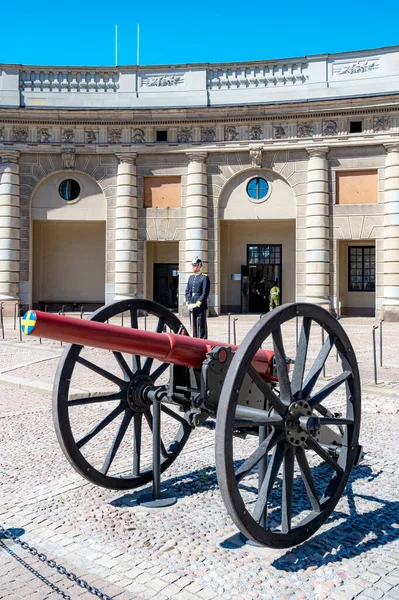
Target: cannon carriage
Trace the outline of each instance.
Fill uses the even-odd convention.
[[[242,534],[256,543],[275,548],[291,547],[305,541],[323,525],[340,499],[351,471],[362,453],[359,445],[360,411],[360,380],[355,354],[345,331],[333,316],[320,307],[304,303],[285,304],[262,317],[248,333],[239,347],[223,342],[191,338],[178,317],[159,304],[141,299],[129,299],[115,302],[96,311],[87,321],[30,310],[24,317],[22,327],[26,334],[67,342],[57,370],[53,395],[53,415],[58,440],[67,459],[80,474],[94,484],[116,490],[136,489],[152,481],[156,496],[160,497],[160,475],[178,458],[194,428],[204,427],[215,431],[215,459],[218,482],[227,511]],[[288,323],[301,319],[301,328],[295,356],[287,357],[284,338]],[[83,375],[97,375],[106,385],[104,390],[93,390],[88,394],[78,388]],[[337,374],[327,382],[320,377],[328,357],[334,348],[337,354]],[[140,314],[151,316],[155,331],[139,329]],[[322,328],[324,342],[316,349],[311,333]]]

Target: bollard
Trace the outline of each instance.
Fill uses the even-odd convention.
[[[21,318],[21,313],[19,310],[18,315],[19,331],[19,339],[22,343],[22,335]]]
[[[231,335],[231,314],[229,311],[228,316],[228,342],[230,345]]]
[[[80,318],[83,319],[84,308],[83,304],[80,309]]]
[[[124,324],[124,314],[122,311],[121,316],[121,325],[123,328]]]
[[[148,314],[146,311],[144,314],[144,330],[147,331],[147,318]]]
[[[61,310],[60,310],[58,314],[61,316],[62,314],[64,317],[64,313],[62,312],[64,307],[64,305]],[[61,340],[60,344],[62,348],[63,345],[63,342]]]
[[[19,302],[16,302],[14,305],[14,313],[13,328],[15,332],[16,327],[17,313],[17,309],[18,309],[20,313],[19,307],[20,308]]]
[[[383,324],[383,319],[380,319],[380,365],[382,368],[383,364],[382,359],[382,355],[383,349],[382,351],[383,339],[383,327],[382,322]]]
[[[322,346],[324,346],[325,340],[325,333],[324,328],[321,329],[322,339]],[[326,376],[325,363],[324,361],[323,368],[323,377],[325,377]]]
[[[376,349],[375,330],[378,329],[378,326],[373,326],[372,331],[373,350],[374,370],[374,379],[376,385],[377,383],[377,364]]]
[[[299,342],[299,326],[298,317],[296,317],[296,348],[298,348]]]
[[[65,317],[65,310],[66,306],[64,305],[62,305],[61,309],[63,317],[64,315]]]
[[[0,309],[0,318],[1,324],[2,336],[3,341],[4,339],[4,329],[3,312],[3,302],[1,302]]]
[[[238,321],[238,318],[234,318],[233,321],[233,342],[235,346],[236,344],[236,321]]]

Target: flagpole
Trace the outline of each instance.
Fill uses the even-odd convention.
[[[118,26],[116,23],[115,28],[115,66],[118,66]]]
[[[137,28],[137,59],[136,57],[137,66],[139,66],[139,55],[140,37],[140,26],[138,23]]]

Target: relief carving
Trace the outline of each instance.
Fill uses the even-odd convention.
[[[250,127],[249,136],[250,140],[261,140],[262,138],[262,127],[258,125],[255,125]]]
[[[374,118],[374,132],[377,133],[389,131],[390,127],[390,118],[387,116],[380,116],[382,117],[378,117]]]
[[[192,128],[188,127],[178,128],[178,142],[181,143],[188,143],[192,141],[193,139],[193,132]]]
[[[328,121],[323,122],[323,135],[326,136],[330,136],[337,135],[338,131],[338,129],[336,121],[330,120]]]
[[[313,136],[313,127],[312,123],[304,122],[300,122],[299,124],[298,122],[297,133],[298,138],[311,137]]]
[[[29,133],[28,128],[24,127],[14,127],[13,130],[13,141],[18,142],[27,142],[28,140]]]
[[[273,126],[274,130],[274,136],[276,139],[280,139],[286,136],[286,129],[281,125],[275,125]]]
[[[140,129],[134,129],[133,132],[132,139],[132,143],[139,144],[144,143],[145,141],[145,135],[144,130]]]
[[[50,141],[51,135],[49,132],[48,128],[39,128],[37,134],[37,141],[40,143],[47,143]]]
[[[201,141],[204,142],[215,142],[216,140],[216,132],[215,128],[201,128]]]
[[[75,135],[74,131],[72,128],[62,129],[62,142],[67,143],[71,143],[74,141]]]
[[[251,159],[251,164],[252,168],[261,168],[262,164],[262,159],[263,147],[262,145],[259,145],[251,147],[249,151]]]
[[[98,142],[97,141],[97,131],[90,129],[88,130],[86,130],[86,143],[90,144]]]
[[[357,61],[352,63],[333,65],[333,75],[355,74],[374,70],[379,68],[379,61]]]
[[[5,132],[4,127],[0,127],[0,141],[4,141],[4,134]]]
[[[63,168],[67,170],[74,169],[75,163],[75,155],[76,151],[75,148],[63,148],[61,151],[61,155],[63,163]]]
[[[122,133],[122,129],[116,128],[114,129],[110,129],[108,132],[108,142],[111,144],[116,144],[121,143]]]
[[[234,141],[238,139],[239,135],[238,131],[237,131],[235,126],[226,126],[224,130],[224,137],[225,141]]]
[[[147,77],[143,78],[142,83],[143,87],[168,87],[180,85],[184,84],[184,75],[166,75],[162,76],[157,76]]]

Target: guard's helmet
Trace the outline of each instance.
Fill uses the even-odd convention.
[[[193,259],[192,264],[193,265],[197,265],[202,264],[202,260],[198,257],[197,257]]]

